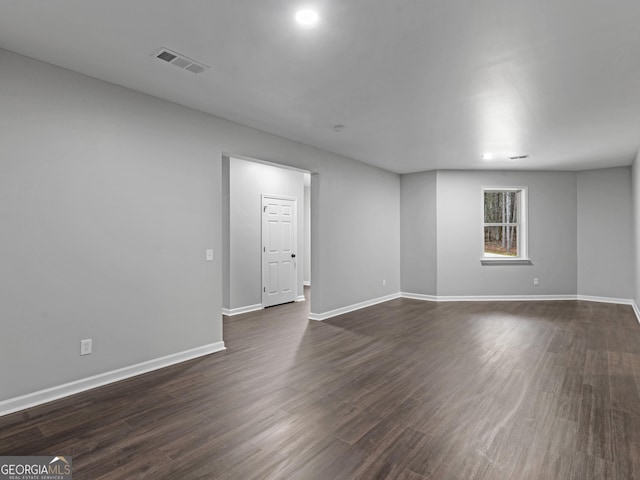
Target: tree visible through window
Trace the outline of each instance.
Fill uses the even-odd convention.
[[[523,234],[522,229],[522,189],[484,189],[484,257],[524,257],[525,255],[521,248],[522,244],[521,238]]]

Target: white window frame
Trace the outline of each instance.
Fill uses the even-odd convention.
[[[482,254],[481,261],[481,265],[531,265],[532,263],[528,255],[528,190],[526,186],[509,186],[507,187],[482,187],[481,196],[481,212],[482,216],[481,221],[481,250]],[[485,227],[490,226],[500,226],[505,224],[499,224],[485,223],[484,212],[484,201],[486,192],[520,192],[517,196],[518,200],[518,222],[509,225],[518,227],[518,243],[517,247],[518,255],[514,257],[510,256],[495,256],[486,254],[484,248],[484,235]]]

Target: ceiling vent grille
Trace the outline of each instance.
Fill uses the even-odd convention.
[[[512,156],[508,158],[511,160],[516,160],[525,159],[529,157],[529,155],[521,155],[517,156]]]
[[[163,48],[154,54],[156,58],[173,65],[196,74],[202,73],[210,67],[202,63],[198,62],[183,55],[165,48]]]

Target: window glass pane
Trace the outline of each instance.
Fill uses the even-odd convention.
[[[518,223],[518,198],[519,192],[515,191],[509,192],[504,192],[505,197],[505,201],[506,223]]]
[[[484,223],[518,223],[518,218],[519,214],[518,209],[518,191],[495,191],[484,193]]]
[[[491,226],[489,227],[484,227],[484,252],[486,256],[518,256],[518,227],[512,226]]]
[[[484,192],[484,223],[502,223],[502,192]]]

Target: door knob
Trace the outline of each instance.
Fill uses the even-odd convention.
[[[291,258],[295,258],[296,256],[297,255],[292,253],[291,256]]]

